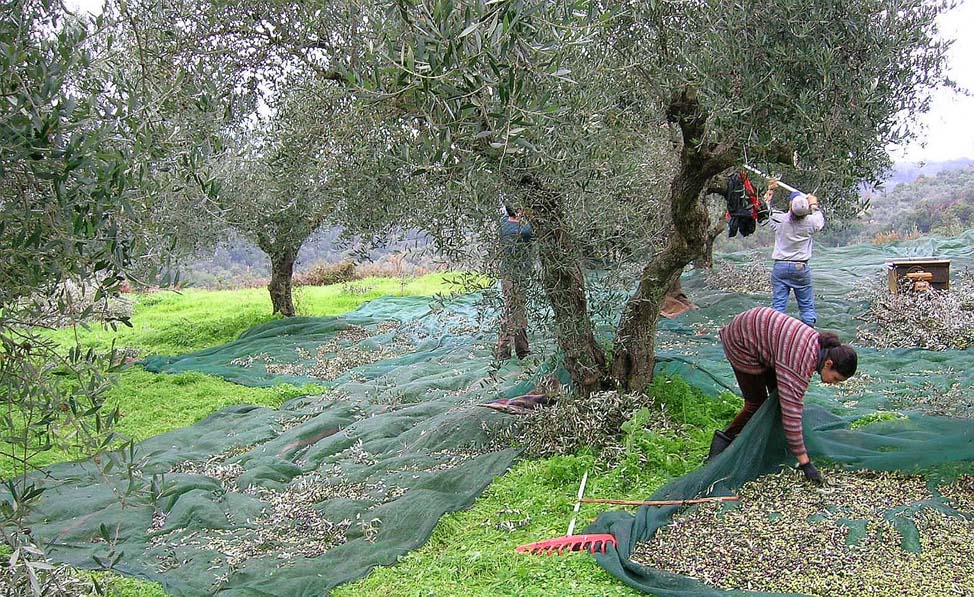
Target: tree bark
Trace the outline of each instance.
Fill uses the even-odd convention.
[[[678,122],[682,138],[678,171],[670,186],[670,202],[672,213],[672,226],[670,235],[664,247],[642,271],[638,287],[628,302],[617,327],[611,376],[618,385],[632,391],[644,391],[652,380],[655,364],[655,345],[657,325],[666,291],[677,281],[685,266],[705,253],[710,233],[709,215],[702,196],[708,180],[733,164],[733,153],[726,147],[709,147],[702,144],[706,117],[692,89],[685,89],[670,105],[670,117]]]
[[[713,265],[713,253],[715,240],[723,230],[724,226],[714,226],[711,230],[705,246],[704,252],[698,258],[694,259],[693,264],[695,268],[704,269],[712,269]]]
[[[607,365],[604,352],[595,339],[594,330],[587,308],[586,287],[583,269],[576,252],[574,242],[565,225],[563,207],[556,192],[543,188],[535,178],[525,177],[519,182],[529,191],[531,212],[529,221],[534,230],[541,269],[541,280],[544,291],[552,308],[558,344],[564,355],[564,365],[570,376],[577,396],[584,398],[600,388],[607,375]]]
[[[295,256],[289,253],[271,255],[272,274],[267,288],[270,294],[274,314],[279,313],[287,318],[296,315],[292,296],[292,281]]]

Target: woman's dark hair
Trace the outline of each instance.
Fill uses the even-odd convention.
[[[853,376],[857,369],[857,363],[858,359],[857,354],[854,348],[847,344],[842,344],[837,334],[830,332],[820,332],[818,339],[820,349],[825,350],[825,359],[830,359],[836,372],[846,378]]]
[[[504,208],[508,217],[516,217],[516,213],[515,209],[511,206],[507,204],[504,204]]]

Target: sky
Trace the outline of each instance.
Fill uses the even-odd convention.
[[[891,147],[887,149],[896,162],[927,162],[966,158],[974,158],[974,95],[967,96],[946,90],[936,92],[929,112],[921,117],[920,121],[924,127],[917,141],[905,147]],[[955,40],[948,57],[949,75],[961,88],[968,89],[974,94],[974,35],[970,34],[969,24],[974,23],[974,0],[962,0],[958,7],[941,16],[939,23],[940,32],[943,37]],[[69,7],[83,9],[89,12],[96,12],[100,10],[103,0],[64,0]],[[968,31],[962,30],[964,24],[968,25]]]
[[[919,141],[904,148],[889,150],[896,161],[940,161],[958,158],[974,158],[974,97],[961,95],[946,91],[941,91],[935,95],[930,111],[921,118],[921,122],[926,125],[926,130]],[[970,27],[974,22],[974,0],[964,0],[958,7],[941,16],[939,26],[941,35],[954,41],[949,54],[949,76],[974,95],[974,39],[971,35]]]

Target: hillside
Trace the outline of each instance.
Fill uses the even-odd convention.
[[[895,164],[882,187],[885,192],[892,192],[898,185],[911,183],[919,178],[935,176],[942,172],[963,169],[974,165],[974,159],[968,158],[960,158],[946,161],[918,162],[903,162]]]
[[[347,260],[354,261],[361,275],[377,275],[424,274],[441,268],[428,251],[426,238],[420,233],[408,233],[404,239],[390,243],[383,248],[366,250],[360,242],[343,240],[341,227],[331,227],[314,232],[302,247],[295,264],[295,274],[299,275],[322,263],[337,263]],[[201,252],[183,263],[181,271],[183,281],[190,286],[215,289],[264,286],[271,273],[270,258],[249,240],[231,231],[226,238],[212,248]]]
[[[873,198],[868,218],[862,225],[866,233],[890,231],[905,234],[913,232],[926,233],[932,232],[955,233],[974,225],[974,165],[970,165],[952,169],[943,169],[933,175],[920,174],[911,182],[897,185],[885,194]]]

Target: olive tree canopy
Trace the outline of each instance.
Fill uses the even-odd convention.
[[[833,216],[852,212],[848,200],[861,180],[875,180],[889,164],[885,146],[911,138],[913,117],[926,108],[932,88],[946,82],[943,71],[946,44],[937,40],[934,19],[946,5],[915,0],[766,0],[732,4],[716,1],[607,3],[573,0],[530,0],[456,3],[449,0],[401,0],[372,23],[374,40],[369,60],[351,78],[375,98],[413,119],[422,143],[398,158],[461,189],[440,212],[487,213],[498,184],[518,204],[527,208],[538,237],[540,281],[552,310],[560,348],[578,389],[585,393],[608,381],[638,390],[651,380],[656,323],[663,297],[687,264],[704,252],[712,232],[702,197],[712,180],[744,160],[787,168],[788,177],[819,193]],[[610,363],[594,337],[581,247],[592,240],[588,230],[620,230],[627,241],[646,247],[624,253],[638,265],[634,288],[619,318]],[[665,232],[652,239],[643,235],[658,229],[660,216],[666,217]],[[449,232],[433,233],[448,243]]]

